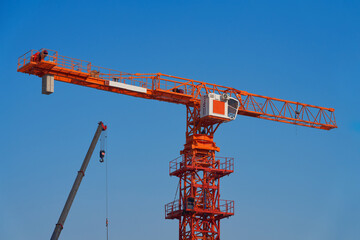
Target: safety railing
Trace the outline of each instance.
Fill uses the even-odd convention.
[[[18,64],[17,69],[18,69],[30,63],[31,62],[37,62],[41,60],[57,63],[58,55],[57,51],[48,49],[41,49],[39,50],[31,50],[27,52],[18,58]],[[45,50],[47,51],[47,54],[44,54]]]
[[[194,92],[198,83],[196,84],[193,80],[183,79],[175,77],[162,74],[155,78],[156,83],[154,86],[155,89],[159,89],[167,91],[171,91],[177,93],[188,95],[192,95]]]
[[[226,171],[234,171],[234,158],[230,157],[217,157],[216,156],[214,160],[204,159],[191,159],[186,161],[184,155],[182,155],[169,162],[169,172],[170,174],[183,168],[189,167],[198,168],[202,166],[206,165],[206,169],[207,168]]]
[[[234,201],[232,200],[220,200],[219,207],[220,212],[230,214],[234,214]]]
[[[224,170],[230,171],[234,171],[234,158],[228,157],[217,157],[216,156],[215,161],[219,161],[220,163],[219,169]]]
[[[86,61],[78,59],[71,58],[63,56],[59,56],[58,58],[57,65],[58,67],[65,68],[70,70],[79,71],[85,73],[90,73],[91,71],[91,63],[88,61]]]
[[[21,68],[22,67],[29,63],[30,63],[31,59],[31,56],[35,53],[32,53],[36,50],[31,50],[27,52],[18,58],[18,64],[17,69]]]
[[[200,211],[208,212],[212,212],[215,214],[234,214],[235,208],[234,204],[235,205],[233,200],[224,200],[220,199],[219,202],[219,206],[214,209],[203,209],[198,207],[196,203],[197,202],[195,199],[195,206],[194,210],[197,211],[202,212]],[[182,209],[181,208],[180,202],[178,199],[165,205],[165,217],[167,217],[172,214],[177,212]]]
[[[224,86],[207,83],[200,81],[178,77],[170,75],[164,74],[159,74],[156,79],[156,84],[153,86],[155,89],[168,90],[175,92],[180,93],[187,95],[194,96],[198,98],[209,93],[213,93],[221,95],[225,93],[232,97],[237,98],[237,93],[234,92],[233,89]]]
[[[165,215],[166,217],[172,213],[173,213],[180,210],[180,205],[179,200],[175,200],[175,201],[169,203],[165,205]]]
[[[93,77],[99,78],[105,80],[118,82],[125,83],[130,85],[142,87],[151,89],[153,79],[151,75],[145,76],[135,74],[131,74],[119,71],[97,66],[93,66],[91,62],[79,59],[72,58],[64,56],[58,55],[57,51],[52,50],[48,49],[41,49],[39,50],[31,50],[24,54],[18,58],[18,69],[32,62],[47,61],[56,63],[56,66],[61,68],[89,74],[92,78]],[[45,52],[43,51],[47,51],[47,54],[41,54]]]
[[[178,157],[173,160],[172,159],[169,163],[169,171],[170,175],[171,173],[176,171],[183,167],[184,166],[186,166],[186,164],[184,160],[184,156],[182,155]]]

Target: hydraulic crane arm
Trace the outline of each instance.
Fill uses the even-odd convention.
[[[85,172],[88,165],[91,157],[99,138],[101,134],[101,132],[106,130],[106,126],[101,122],[99,122],[98,126],[91,143],[82,165],[78,173],[68,197],[62,212],[56,225],[50,240],[57,240],[59,237],[64,225],[66,219],[77,192],[81,183],[82,179],[85,175]]]
[[[50,50],[46,50],[48,54],[42,54],[46,49],[39,50],[31,50],[18,59],[18,71],[25,73],[36,75],[40,77],[53,76],[54,80],[85,86],[102,90],[138,97],[163,101],[191,106],[196,106],[200,105],[201,96],[209,93],[213,93],[221,95],[226,94],[240,102],[237,114],[252,117],[310,127],[315,128],[329,130],[337,127],[333,108],[327,108],[285,100],[263,96],[242,91],[229,87],[158,73],[152,74],[142,74],[138,73],[132,74],[95,66],[90,62],[58,55],[57,51]]]

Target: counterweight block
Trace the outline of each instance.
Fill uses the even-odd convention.
[[[54,91],[54,75],[47,74],[42,76],[42,94],[49,95],[53,93]]]

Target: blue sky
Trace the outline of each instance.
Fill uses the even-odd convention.
[[[16,72],[17,58],[30,49],[48,48],[56,50],[62,55],[87,60],[96,65],[127,72],[158,72],[215,83],[258,94],[322,106],[334,108],[339,129],[324,131],[239,116],[234,122],[222,125],[215,135],[215,140],[222,151],[217,155],[235,157],[235,173],[222,180],[221,198],[235,200],[235,216],[222,221],[222,239],[275,240],[355,240],[360,234],[360,113],[359,109],[360,71],[360,3],[356,1],[78,1],[1,1],[0,6],[0,65],[3,73],[0,98],[2,131],[0,142],[0,150],[3,154],[0,169],[0,239],[45,239],[50,237],[99,120],[109,125],[108,140],[110,231],[110,239],[177,239],[178,222],[164,219],[164,204],[173,200],[178,179],[168,176],[168,162],[178,156],[185,140],[185,106],[139,99],[56,82],[55,93],[49,96],[41,95],[41,82],[39,78]],[[97,160],[97,147],[61,235],[61,239],[105,239],[105,168]]]

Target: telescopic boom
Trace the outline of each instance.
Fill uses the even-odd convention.
[[[89,163],[89,162],[94,150],[102,131],[105,131],[107,127],[101,122],[99,122],[98,126],[92,141],[89,148],[82,165],[78,173],[72,188],[70,192],[62,212],[51,237],[51,240],[57,240],[63,228],[66,219],[77,192],[81,183],[83,177],[84,177],[86,169]]]

